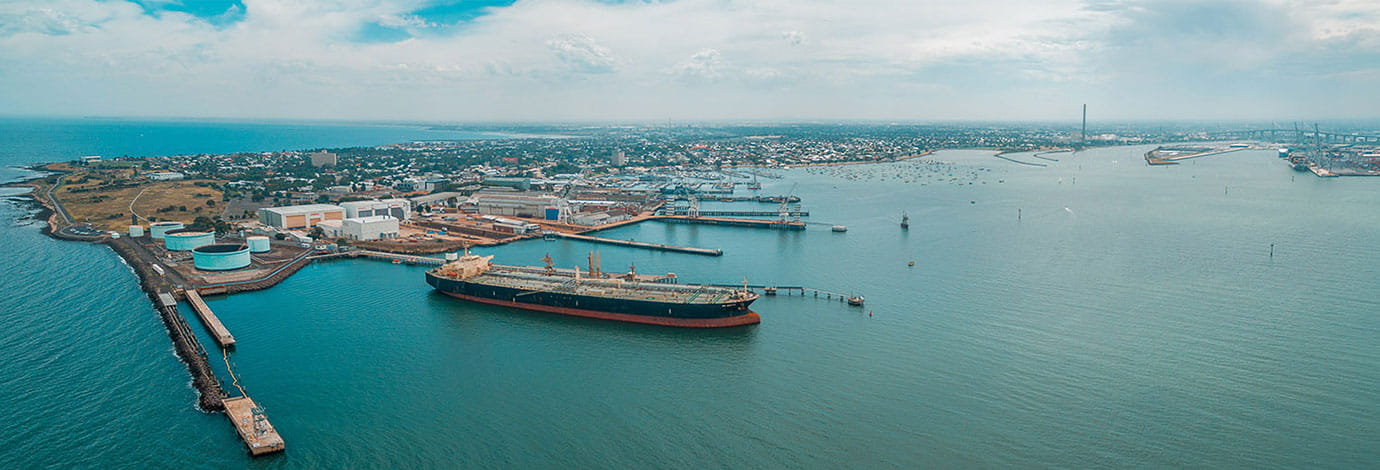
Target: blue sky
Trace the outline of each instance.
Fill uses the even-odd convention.
[[[1284,119],[1380,117],[1380,2],[1369,0],[1086,0],[929,2],[914,0],[229,0],[7,0],[0,3],[0,108],[11,114],[433,120],[896,119],[1070,119],[1085,102],[1095,115],[1111,119]]]

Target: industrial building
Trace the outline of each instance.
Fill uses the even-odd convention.
[[[168,172],[156,172],[147,174],[148,178],[153,181],[171,181],[184,179],[186,175],[184,173],[167,171]]]
[[[548,208],[553,208],[563,212],[566,208],[566,201],[553,195],[528,195],[506,192],[494,192],[482,191],[473,196],[474,204],[478,213],[488,215],[510,216],[535,218],[540,217],[545,217]]]
[[[397,238],[399,234],[399,219],[385,215],[343,219],[341,225],[339,238],[352,240],[361,240],[365,241]]]
[[[402,220],[409,220],[411,216],[411,202],[405,199],[387,199],[383,200],[354,201],[339,203],[345,212],[345,218],[358,218],[385,215]]]
[[[314,227],[322,221],[344,219],[345,210],[339,206],[324,204],[311,204],[307,205],[290,206],[259,209],[258,214],[260,223],[281,230],[306,229]]]

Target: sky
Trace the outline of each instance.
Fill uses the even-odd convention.
[[[1080,0],[971,0],[938,2],[905,0],[0,0],[0,114],[27,115],[449,121],[770,120],[1076,120],[1085,102],[1091,116],[1106,119],[1213,119],[1288,120],[1380,117],[1380,0]]]

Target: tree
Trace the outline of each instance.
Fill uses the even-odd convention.
[[[208,206],[213,207],[216,205],[216,201],[212,199],[208,199],[206,202],[207,207]]]
[[[325,238],[324,230],[320,226],[314,227],[309,231],[309,235],[314,239],[319,240]]]

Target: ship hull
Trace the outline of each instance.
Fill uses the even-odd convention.
[[[533,293],[507,287],[476,283],[436,276],[428,273],[427,280],[437,291],[450,297],[487,304],[550,313],[608,320],[676,327],[699,328],[716,328],[742,326],[760,323],[760,316],[747,308],[751,301],[739,301],[721,304],[687,304],[612,298],[550,292]]]

